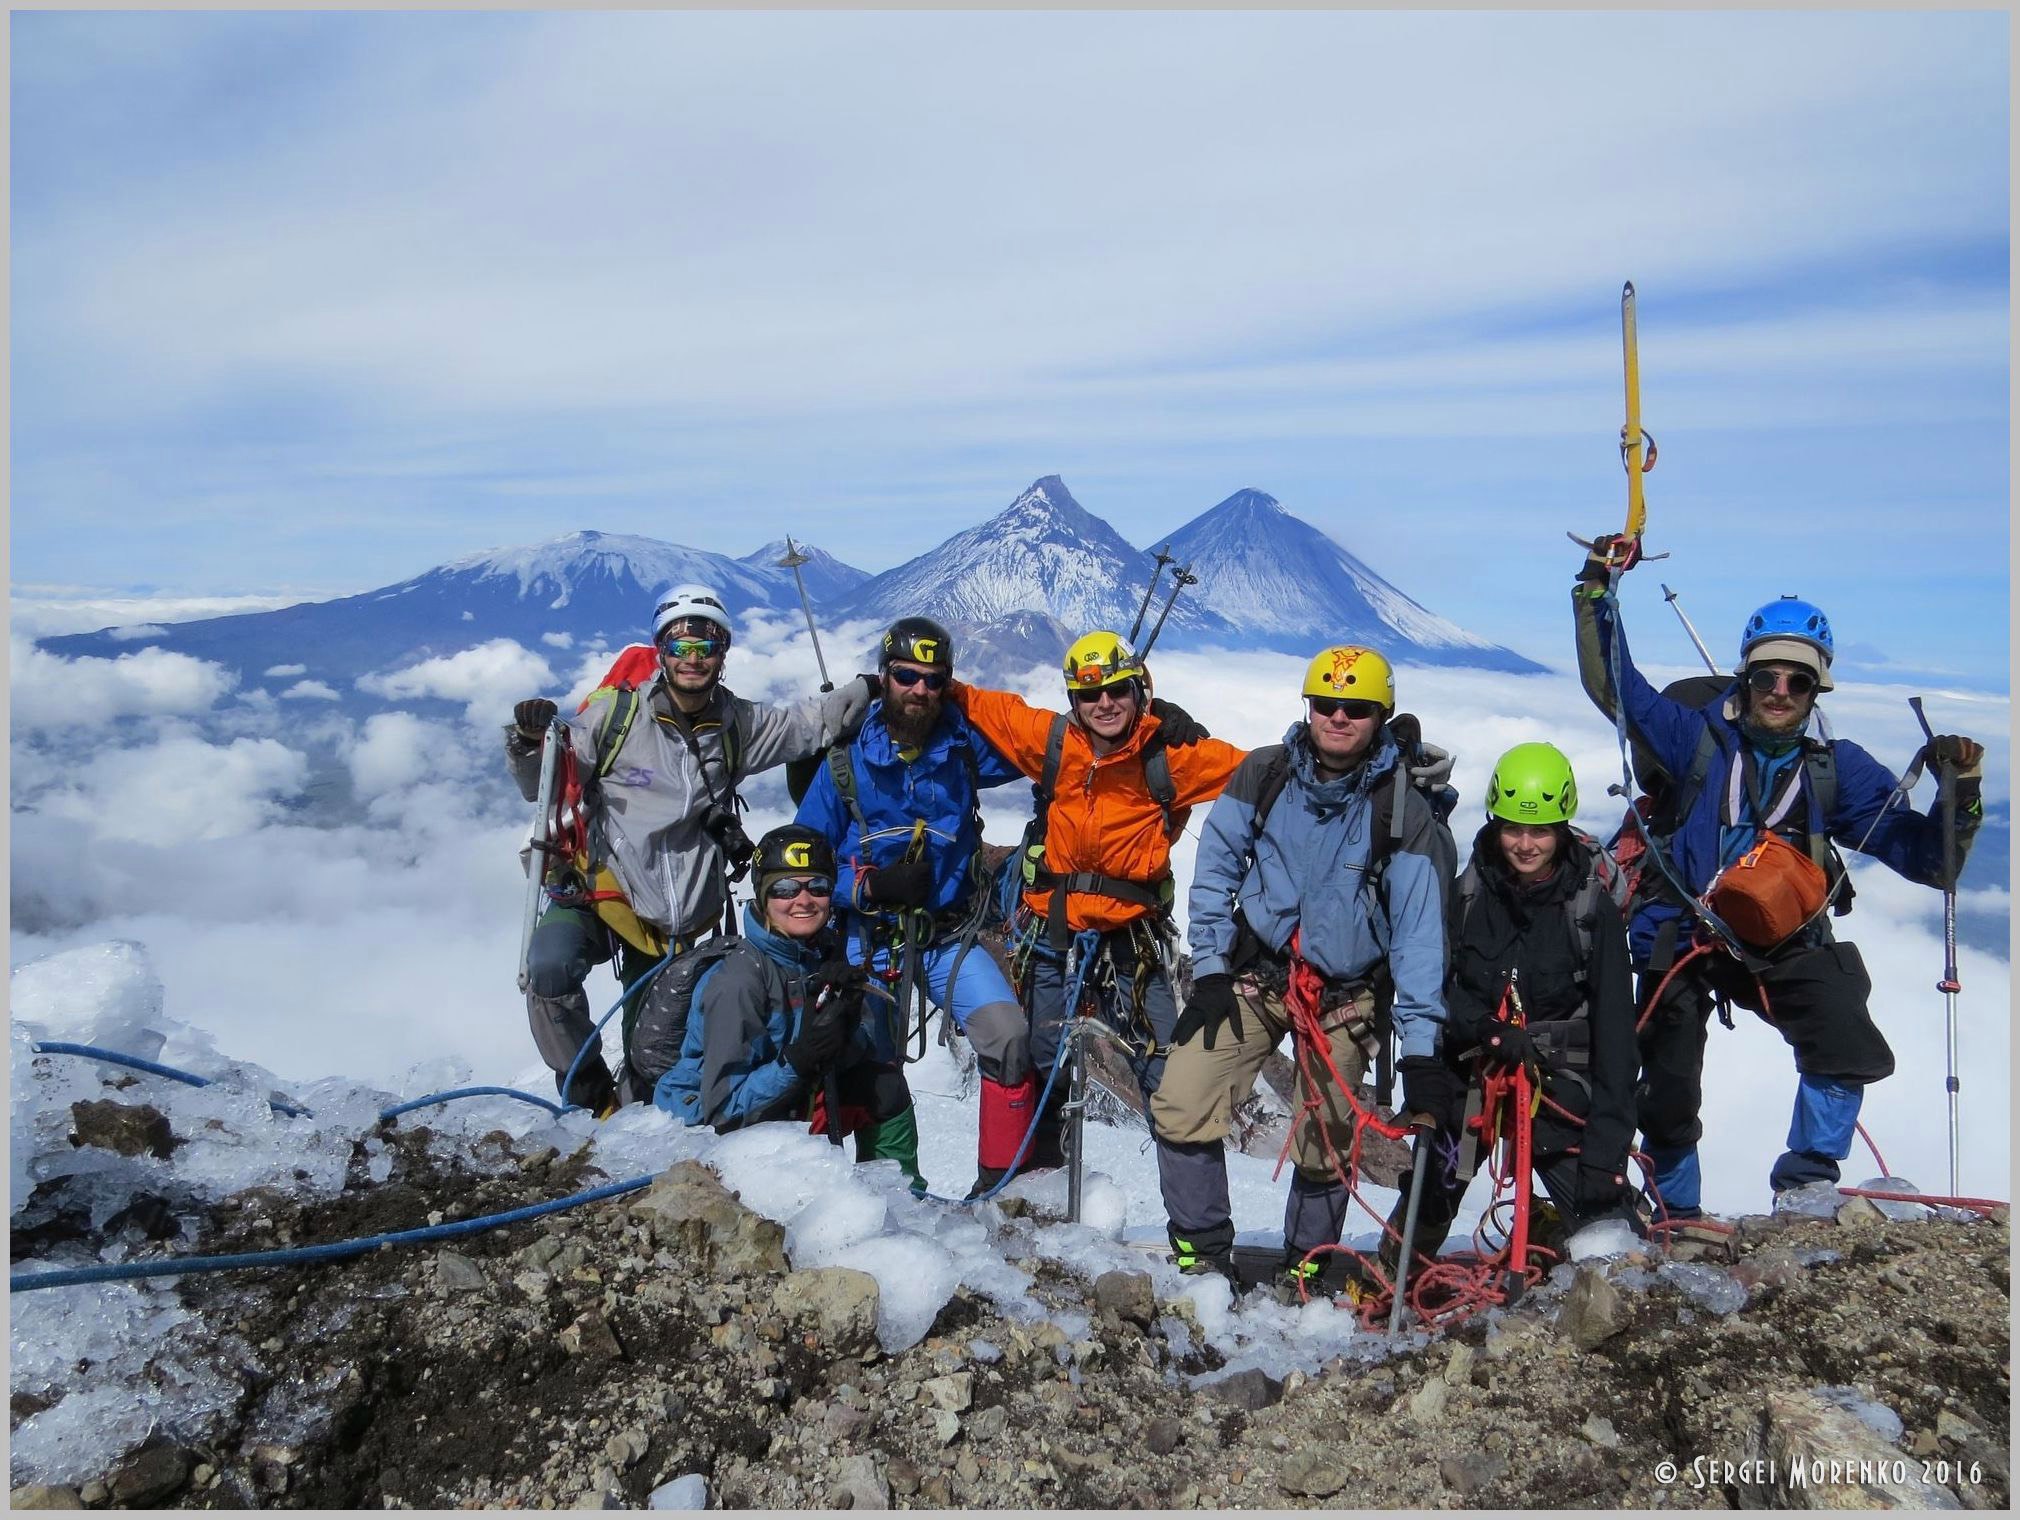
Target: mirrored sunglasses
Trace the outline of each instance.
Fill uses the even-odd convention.
[[[773,901],[788,901],[804,892],[816,898],[831,898],[833,884],[830,878],[822,876],[803,878],[784,877],[773,881],[766,887],[766,896]]]
[[[923,682],[929,691],[937,692],[943,690],[948,683],[949,677],[946,673],[935,671],[921,671],[905,667],[890,667],[887,672],[889,678],[901,687],[909,688]]]
[[[1317,716],[1329,716],[1340,713],[1353,720],[1362,720],[1379,715],[1383,710],[1382,704],[1364,699],[1347,699],[1315,696],[1308,698],[1313,714]]]
[[[1775,692],[1785,684],[1790,695],[1801,697],[1817,689],[1817,678],[1809,672],[1800,670],[1783,671],[1762,667],[1748,670],[1746,674],[1747,684],[1753,692],[1763,694]]]
[[[663,653],[675,659],[698,658],[712,658],[726,647],[725,643],[714,638],[673,635],[662,640],[659,647]]]

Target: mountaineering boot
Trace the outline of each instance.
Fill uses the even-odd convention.
[[[970,1199],[999,1184],[1017,1163],[1035,1114],[1038,1087],[1035,1075],[1028,1073],[1017,1085],[1006,1085],[985,1076],[981,1081],[980,1107],[977,1150],[978,1175]]]
[[[857,1161],[893,1159],[898,1161],[914,1194],[924,1195],[928,1188],[919,1165],[919,1142],[915,1109],[908,1107],[899,1114],[857,1132]]]
[[[1231,1221],[1217,1226],[1181,1233],[1176,1226],[1168,1226],[1168,1237],[1173,1249],[1172,1261],[1186,1275],[1222,1275],[1239,1291],[1241,1286],[1233,1261],[1234,1228]]]
[[[1295,1307],[1304,1302],[1329,1296],[1323,1284],[1326,1258],[1306,1259],[1286,1251],[1284,1264],[1271,1290],[1278,1302]]]
[[[556,1072],[554,1078],[556,1089],[565,1102],[588,1110],[601,1120],[616,1112],[621,1102],[617,1083],[595,1051],[585,1057],[565,1089],[566,1072]]]

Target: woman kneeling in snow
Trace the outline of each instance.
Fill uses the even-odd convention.
[[[835,860],[827,839],[815,830],[791,823],[767,833],[756,846],[756,900],[745,908],[742,937],[714,939],[694,949],[655,978],[640,1016],[633,1054],[641,1078],[652,1080],[655,1105],[689,1124],[708,1124],[721,1133],[758,1122],[805,1118],[839,1145],[844,1134],[856,1137],[858,1160],[896,1159],[918,1192],[926,1186],[918,1167],[918,1131],[902,1063],[881,1055],[871,1022],[863,1018],[866,985],[863,973],[848,963],[830,929]],[[679,1057],[659,1075],[652,1070],[676,1050]]]

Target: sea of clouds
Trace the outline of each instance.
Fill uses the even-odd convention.
[[[21,598],[17,589],[11,642],[13,966],[77,946],[125,938],[143,943],[166,985],[169,1013],[211,1032],[221,1049],[299,1082],[334,1074],[388,1082],[421,1060],[459,1059],[483,1081],[540,1081],[515,983],[528,809],[503,780],[501,730],[516,699],[533,694],[579,698],[608,664],[609,651],[549,638],[537,649],[502,640],[359,682],[387,710],[354,718],[318,692],[314,670],[290,666],[243,683],[213,664],[145,646],[112,659],[63,659],[34,649],[32,637],[115,622],[137,627],[199,612],[188,605]],[[1873,1012],[1897,1051],[1898,1073],[1869,1094],[1865,1122],[1892,1171],[1937,1192],[1947,1183],[1941,897],[1876,867],[1854,866],[1859,906],[1840,928],[1861,946],[1874,981]],[[1492,760],[1515,742],[1546,737],[1571,755],[1582,786],[1581,825],[1604,836],[1619,819],[1617,743],[1568,672],[1516,678],[1484,672],[1403,668],[1399,699],[1457,759],[1455,832],[1466,849]],[[1766,1167],[1782,1145],[1794,1075],[1778,1036],[1744,1013],[1734,1031],[1713,1028],[1707,1074],[1706,1203],[1732,1211],[1764,1208]],[[1958,1001],[1964,1191],[2004,1196],[2009,1176],[2008,961],[1965,948]],[[1299,715],[1300,660],[1266,653],[1161,654],[1152,661],[1158,688],[1235,743],[1270,743]],[[761,618],[741,630],[726,679],[744,697],[783,701],[815,690],[813,648],[786,618]],[[1834,727],[1899,771],[1921,742],[1902,687],[1854,684],[1827,702]],[[1987,796],[2009,797],[2009,698],[1980,692],[1925,691],[1934,724],[1988,739]],[[1658,681],[1689,673],[1687,644],[1629,604],[1646,670]],[[1008,844],[1022,827],[1030,793],[1012,785],[986,795],[987,837]],[[747,785],[752,836],[789,816],[778,773]],[[1965,893],[1967,911],[2004,918],[2010,906],[2004,885]],[[828,659],[866,647],[870,628],[829,629]],[[1056,677],[1036,668],[1021,687],[1031,701],[1056,705]],[[1180,886],[1191,880],[1197,821],[1175,850]],[[589,987],[599,1011],[617,996],[616,981],[598,971]]]

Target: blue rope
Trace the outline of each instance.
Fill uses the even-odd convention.
[[[597,1045],[603,1028],[622,1008],[630,997],[677,956],[675,947],[671,942],[667,953],[621,993],[619,998],[597,1022],[577,1052],[562,1081],[561,1094],[565,1101],[571,1087],[574,1076],[593,1045]],[[582,1109],[583,1105],[567,1103],[566,1108]]]
[[[56,1287],[301,1264],[350,1258],[384,1246],[418,1244],[481,1232],[640,1189],[655,1179],[642,1176],[586,1190],[568,1197],[467,1220],[319,1245],[238,1254],[160,1259],[11,1275],[8,1290],[16,1293]]]
[[[215,1085],[212,1079],[136,1057],[88,1045],[61,1041],[37,1041],[33,1047],[36,1053],[65,1054],[86,1057],[160,1076],[199,1088]],[[314,1117],[309,1110],[292,1105],[276,1098],[268,1098],[268,1103],[273,1110],[289,1117]]]
[[[378,1118],[384,1121],[427,1106],[463,1098],[481,1096],[503,1096],[541,1107],[558,1117],[568,1111],[566,1107],[543,1097],[508,1087],[494,1086],[474,1086],[435,1093],[382,1110]]]

